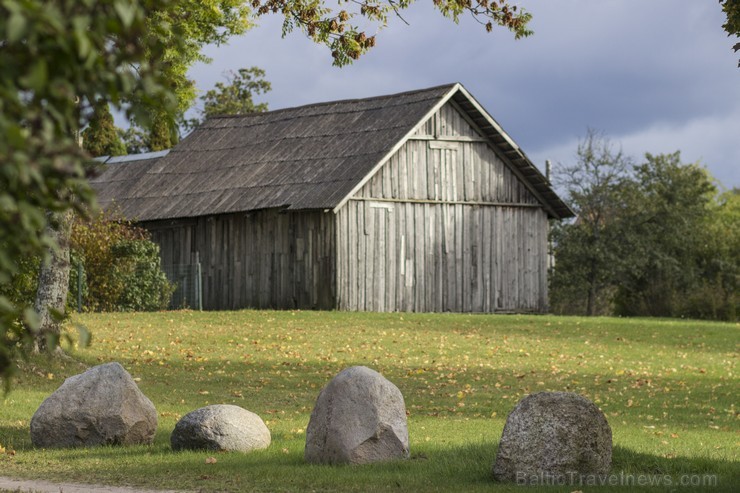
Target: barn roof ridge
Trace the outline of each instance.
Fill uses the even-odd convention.
[[[300,109],[305,109],[317,107],[344,104],[350,104],[362,102],[369,102],[377,100],[392,99],[403,96],[408,96],[447,88],[451,89],[459,84],[457,81],[451,83],[443,84],[426,88],[404,91],[397,93],[387,94],[362,98],[348,98],[336,100],[326,101],[275,109],[262,112],[256,112],[241,114],[227,115],[229,114],[213,115],[207,119],[234,119],[254,117],[258,117],[265,114],[273,114],[281,112],[287,112]]]

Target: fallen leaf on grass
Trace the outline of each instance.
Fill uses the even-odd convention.
[[[208,464],[213,464],[217,463],[217,459],[214,457],[209,457],[205,459],[205,463]]]

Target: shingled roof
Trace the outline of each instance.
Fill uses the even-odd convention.
[[[115,202],[124,216],[139,221],[191,217],[274,208],[294,210],[338,208],[385,162],[422,123],[451,98],[464,109],[532,187],[552,217],[570,217],[573,213],[554,193],[545,178],[505,133],[459,83],[434,88],[364,99],[337,101],[247,115],[210,118],[174,147],[169,153],[139,158],[131,156],[117,162],[107,161],[108,169],[92,181],[100,202],[105,207]]]

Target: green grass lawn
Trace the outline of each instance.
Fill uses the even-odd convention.
[[[678,320],[555,317],[545,316],[244,311],[234,312],[187,312],[91,314],[74,317],[94,334],[91,347],[69,351],[73,359],[54,360],[42,356],[25,363],[11,393],[4,397],[0,421],[0,476],[207,491],[456,491],[514,491],[522,488],[493,482],[490,472],[506,417],[520,398],[538,391],[574,391],[591,399],[604,411],[614,436],[613,473],[635,481],[672,481],[674,491],[695,491],[701,488],[676,484],[686,475],[685,481],[700,481],[704,475],[716,477],[717,486],[704,487],[706,491],[733,491],[740,486],[740,438],[737,409],[739,325]],[[404,395],[409,416],[411,460],[365,466],[316,466],[303,463],[305,430],[319,390],[339,371],[353,365],[369,365],[397,385]],[[66,379],[90,366],[117,360],[133,375],[159,412],[159,430],[153,447],[37,450],[30,445],[29,422],[38,405]],[[272,444],[268,450],[247,454],[215,454],[216,463],[205,463],[212,453],[170,451],[168,438],[179,417],[201,406],[219,403],[237,404],[261,416],[272,433]],[[592,491],[590,484],[547,489],[551,491]]]

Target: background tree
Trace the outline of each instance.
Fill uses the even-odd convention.
[[[92,117],[88,127],[82,133],[82,146],[90,155],[95,157],[102,156],[116,156],[126,154],[126,149],[120,138],[111,113],[108,104],[102,102],[95,105]]]
[[[148,132],[135,125],[131,125],[125,130],[117,128],[117,132],[126,150],[126,154],[135,154],[148,152],[150,148],[149,143],[150,132]]]
[[[575,222],[555,226],[553,233],[555,244],[555,266],[551,278],[551,299],[553,310],[560,313],[611,314],[630,316],[688,317],[735,320],[737,315],[740,272],[740,200],[735,192],[719,193],[711,176],[698,164],[681,162],[680,153],[657,155],[646,154],[644,162],[628,169],[629,160],[612,150],[606,141],[590,132],[587,138],[579,147],[577,164],[561,168],[559,179],[578,214]]]
[[[623,240],[628,242],[628,262],[620,272],[616,300],[616,313],[620,315],[667,316],[671,317],[685,315],[687,301],[701,286],[707,251],[705,245],[712,233],[707,227],[711,219],[711,202],[718,192],[707,171],[696,164],[683,164],[680,160],[680,152],[670,154],[656,155],[646,154],[645,162],[635,167],[635,177],[630,186],[626,226]]]
[[[622,189],[630,168],[631,160],[613,146],[609,140],[594,130],[589,129],[586,138],[578,145],[576,162],[571,165],[560,165],[556,168],[555,183],[565,192],[565,197],[577,215],[575,222],[555,224],[552,234],[556,249],[555,267],[551,276],[552,292],[551,303],[554,311],[562,313],[604,314],[610,310],[611,293],[615,276],[621,262],[620,249],[616,247],[622,234],[621,222],[617,220],[623,209]]]
[[[241,68],[236,72],[230,71],[225,74],[226,82],[217,82],[215,86],[200,97],[203,106],[199,111],[199,118],[194,118],[184,122],[184,128],[193,129],[201,124],[207,118],[219,115],[239,115],[268,111],[268,103],[255,103],[254,98],[271,90],[271,84],[264,79],[265,71],[257,67]]]

